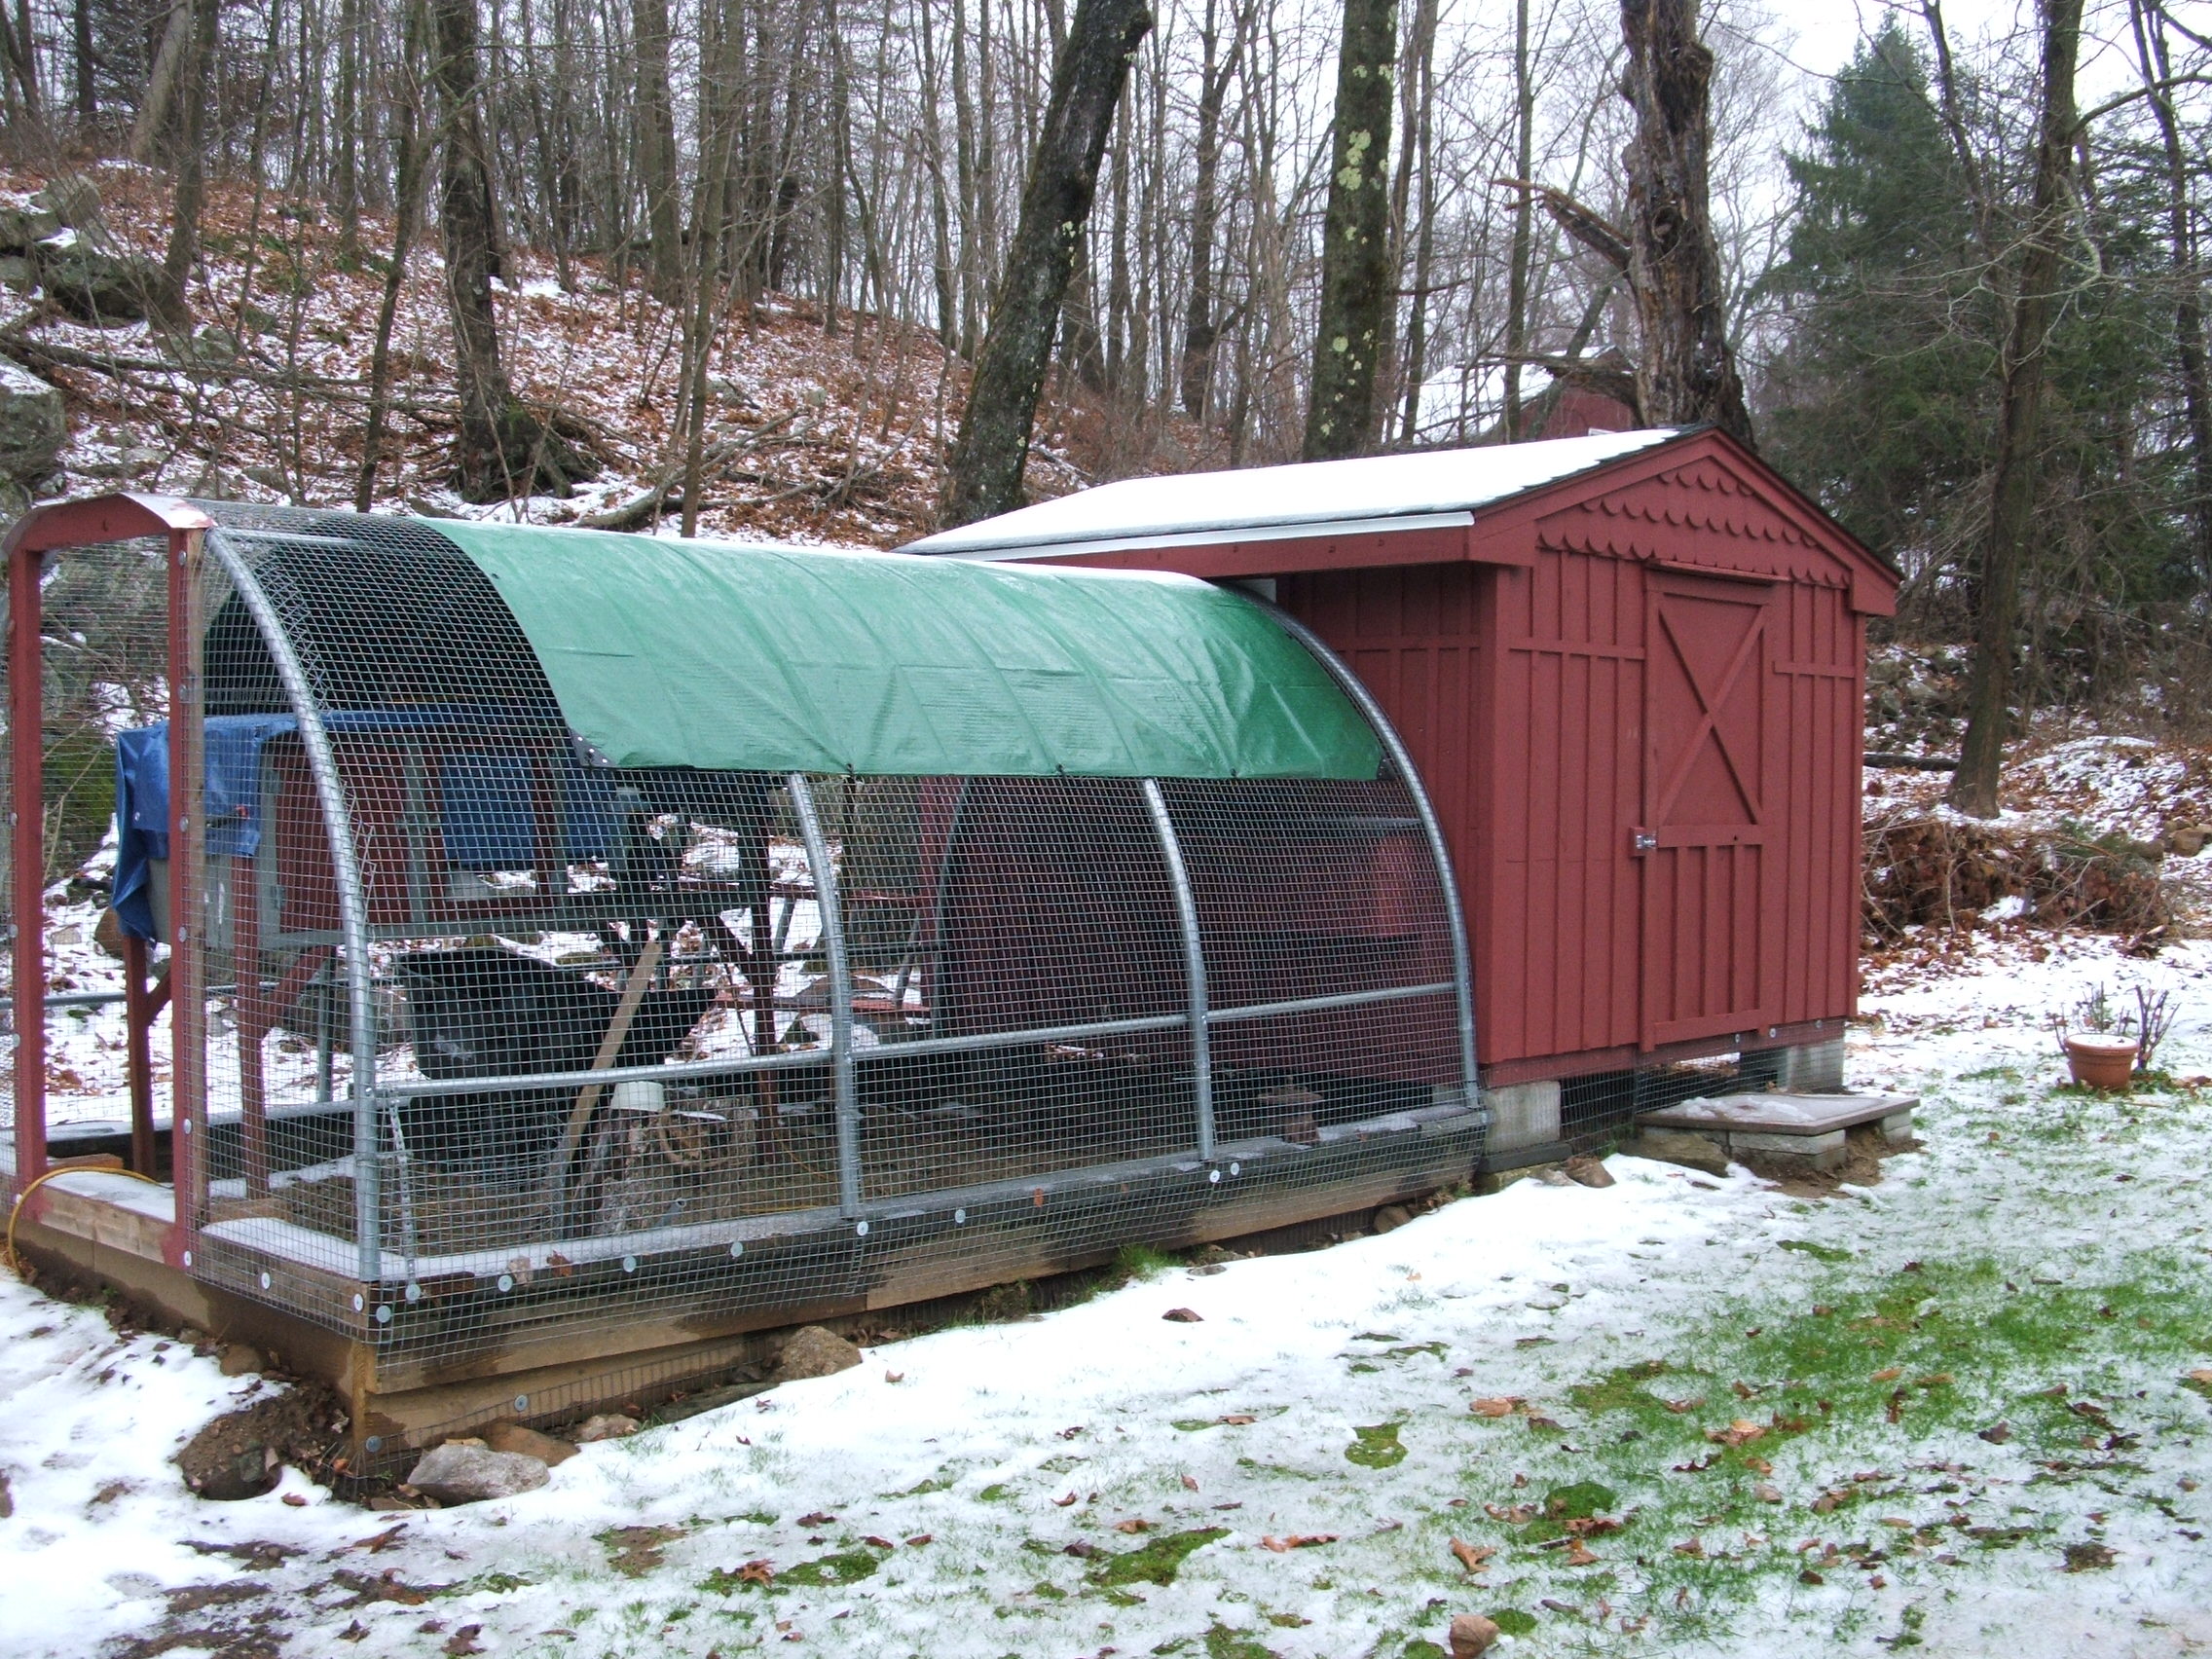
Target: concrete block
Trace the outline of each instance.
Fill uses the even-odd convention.
[[[1844,1037],[1838,1036],[1816,1043],[1790,1046],[1783,1051],[1779,1086],[1782,1090],[1795,1092],[1834,1092],[1843,1089],[1844,1054]]]
[[[1485,1091],[1483,1098],[1493,1114],[1485,1152],[1498,1154],[1559,1141],[1560,1135],[1562,1085],[1557,1080],[1519,1084]]]
[[[1913,1111],[1908,1108],[1880,1119],[1880,1128],[1885,1140],[1893,1144],[1905,1142],[1913,1138]]]

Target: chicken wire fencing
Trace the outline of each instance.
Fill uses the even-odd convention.
[[[1190,1243],[1351,1210],[1464,1176],[1481,1151],[1461,955],[1430,821],[1402,769],[1359,781],[805,775],[610,766],[572,734],[533,645],[484,573],[427,524],[213,504],[191,618],[204,717],[186,722],[181,869],[174,961],[180,1195],[195,1274],[433,1365],[620,1323],[665,1322],[671,1339],[975,1288],[1093,1262],[1125,1245]]]

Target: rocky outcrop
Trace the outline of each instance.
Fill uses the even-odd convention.
[[[0,480],[26,490],[52,476],[68,432],[61,391],[12,361],[0,357]]]

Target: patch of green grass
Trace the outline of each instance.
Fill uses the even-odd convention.
[[[1104,1590],[1141,1582],[1164,1587],[1173,1582],[1184,1561],[1197,1550],[1229,1534],[1226,1528],[1203,1528],[1160,1535],[1129,1551],[1111,1556],[1092,1569],[1089,1582]]]
[[[1123,1283],[1141,1281],[1165,1273],[1183,1265],[1178,1258],[1151,1246],[1139,1243],[1124,1245],[1116,1253],[1113,1270]]]
[[[1206,1659],[1278,1659],[1276,1653],[1249,1635],[1217,1624],[1208,1629],[1203,1641]]]
[[[878,1569],[883,1559],[878,1552],[863,1548],[830,1554],[796,1566],[779,1575],[779,1583],[814,1587],[835,1587],[856,1582],[873,1575]]]
[[[1664,1360],[1648,1359],[1616,1369],[1596,1382],[1573,1385],[1568,1391],[1570,1400],[1581,1410],[1593,1415],[1652,1403],[1652,1397],[1643,1384],[1666,1373],[1670,1369]]]
[[[1005,1483],[993,1483],[983,1488],[977,1494],[978,1501],[987,1502],[997,1502],[1007,1500],[1013,1496],[1013,1488]]]
[[[1400,1425],[1395,1422],[1354,1427],[1355,1441],[1344,1453],[1346,1459],[1363,1467],[1379,1469],[1391,1467],[1403,1461],[1407,1456],[1407,1450],[1400,1442]]]
[[[1813,1241],[1797,1239],[1784,1239],[1779,1241],[1778,1248],[1787,1251],[1803,1254],[1825,1264],[1833,1265],[1851,1260],[1854,1254],[1850,1250],[1835,1246],[1823,1245]]]
[[[955,1478],[950,1472],[940,1469],[938,1474],[925,1479],[909,1489],[885,1494],[888,1498],[899,1498],[913,1497],[950,1490],[955,1483]]]
[[[1537,1628],[1538,1621],[1533,1615],[1524,1610],[1512,1607],[1498,1607],[1491,1610],[1486,1616],[1498,1627],[1501,1634],[1518,1639],[1532,1634]]]

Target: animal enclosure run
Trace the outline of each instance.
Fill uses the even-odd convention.
[[[39,809],[59,734],[92,729],[115,747],[114,907],[129,965],[134,1158],[174,1184],[164,1257],[195,1278],[372,1346],[381,1379],[461,1377],[596,1330],[637,1326],[669,1344],[952,1292],[1097,1261],[1125,1245],[1190,1243],[1349,1211],[1465,1176],[1482,1150],[1465,948],[1435,821],[1396,741],[1350,680],[1246,597],[1186,577],[1053,571],[573,532],[115,498],[34,513],[13,535],[10,733],[44,730],[43,767],[16,743],[12,798]],[[66,1088],[46,1075],[39,1022],[20,1018],[9,1106],[18,1188],[40,1175]],[[45,982],[39,925],[50,850],[16,839],[17,987]]]

